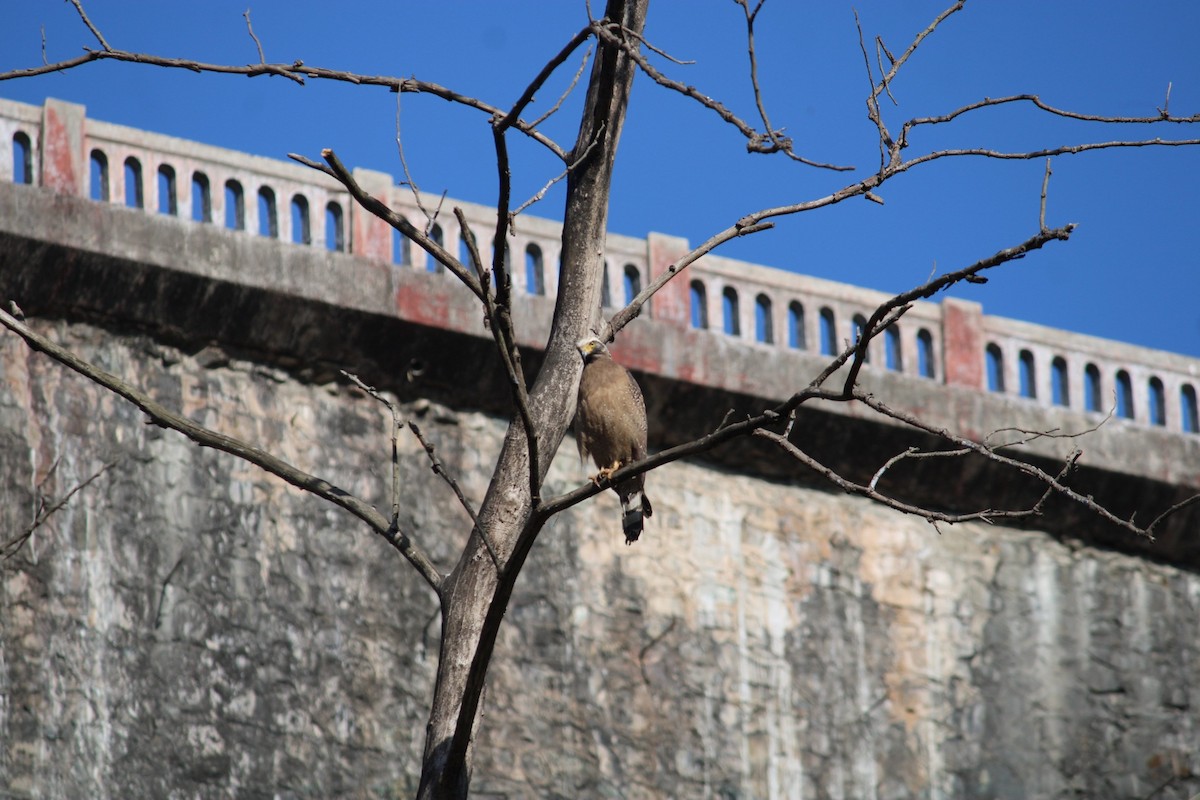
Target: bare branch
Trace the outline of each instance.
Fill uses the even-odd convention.
[[[425,228],[427,234],[431,228],[434,217],[424,206],[419,188],[411,174],[405,155],[402,140],[400,118],[402,93],[396,93],[395,136],[398,154],[404,176],[403,184],[409,187],[413,195],[415,203],[427,221]]]
[[[566,89],[562,93],[554,104],[545,112],[539,117],[529,123],[533,128],[537,128],[551,116],[558,111],[561,106],[574,90],[585,71],[593,49],[590,43],[582,58],[580,65]]]
[[[545,184],[540,190],[509,214],[510,224],[515,224],[515,217],[531,205],[542,199],[551,186],[568,176],[570,172],[586,159],[593,150],[603,135],[605,129],[603,125],[597,127],[596,135],[580,155],[572,162],[558,175]]]
[[[461,209],[456,208],[455,212],[465,242],[484,290],[483,300],[488,327],[492,332],[499,356],[508,378],[516,409],[525,433],[530,455],[530,483],[533,498],[537,498],[538,472],[533,469],[538,466],[535,428],[530,410],[529,397],[510,313],[493,299],[489,277],[478,250],[476,238]]]
[[[105,51],[112,51],[112,49],[103,36],[89,18],[83,8],[80,0],[70,0],[85,25],[94,36]]]
[[[407,423],[408,428],[412,431],[424,450],[431,463],[431,470],[438,475],[449,485],[473,523],[477,522],[477,516],[473,507],[452,475],[450,475],[441,459],[436,454],[436,450],[433,444],[426,439],[418,425],[410,419]]]
[[[870,88],[866,102],[868,113],[868,117],[878,130],[878,142],[880,157],[880,171],[884,169],[888,160],[887,151],[893,147],[893,142],[882,118],[877,99],[876,84],[869,57],[860,20],[856,9],[852,9],[854,15],[857,34]]]
[[[879,139],[881,172],[889,162],[893,164],[899,160],[899,152],[906,145],[903,132],[898,142],[892,138],[883,119],[879,101],[879,95],[885,91],[894,104],[898,104],[891,92],[890,85],[901,68],[927,37],[933,34],[945,19],[963,8],[965,0],[959,0],[937,16],[925,29],[918,33],[905,51],[897,58],[884,47],[880,38],[876,37],[877,49],[883,49],[889,58],[890,68],[884,72],[880,62],[881,76],[877,83],[874,78],[857,9],[853,11],[860,45],[871,88],[866,101],[869,118],[877,128]]]
[[[1056,428],[1048,430],[1031,430],[1015,427],[1000,428],[992,431],[984,437],[983,443],[993,449],[1021,446],[1042,439],[1064,439],[1068,440],[1084,437],[1097,431],[1112,419],[1115,407],[1110,407],[1104,418],[1091,427],[1072,433],[1065,433]],[[1020,438],[998,443],[990,442],[991,438],[1002,433],[1015,433],[1020,434]]]
[[[476,277],[470,272],[447,250],[422,230],[418,229],[380,200],[369,194],[361,187],[331,149],[326,148],[321,154],[328,164],[324,165],[297,154],[289,153],[289,158],[331,176],[340,181],[361,206],[400,231],[446,267],[481,300],[483,291]]]
[[[1165,510],[1154,519],[1145,529],[1147,536],[1153,540],[1153,532],[1161,522],[1178,512],[1200,501],[1200,493],[1189,497]]]
[[[954,434],[944,428],[933,426],[910,414],[893,409],[871,395],[856,388],[852,397],[878,413],[904,423],[915,429],[940,437],[959,447],[976,453],[996,462],[1013,468],[1037,480],[1058,494],[1088,509],[1099,516],[1139,536],[1153,541],[1153,536],[1149,530],[1138,527],[1132,521],[1119,518],[1091,498],[1083,496],[1061,483],[1059,478],[1050,475],[1033,464],[998,453],[991,447]]]
[[[861,484],[847,479],[808,454],[782,435],[768,430],[754,430],[754,435],[772,442],[791,457],[813,470],[832,483],[848,493],[859,495],[887,507],[907,514],[921,517],[933,523],[956,524],[971,521],[981,521],[991,523],[999,519],[1021,519],[1040,515],[1045,503],[1053,494],[1060,479],[1073,469],[1079,454],[1078,450],[1068,459],[1062,471],[1055,477],[1046,476],[1049,484],[1035,503],[1024,509],[985,509],[964,513],[948,513],[901,501],[880,492],[875,487],[877,478],[888,466],[905,457],[950,457],[966,455],[968,451],[964,449],[952,451],[921,453],[906,451],[890,459],[879,471],[869,484]]]
[[[769,138],[778,150],[794,158],[791,139],[783,136],[782,131],[776,131],[770,123],[763,99],[758,74],[757,58],[754,34],[754,22],[765,1],[760,0],[752,11],[747,0],[735,0],[736,4],[742,8],[745,16],[747,45],[750,77],[755,103],[764,127],[764,135]]]
[[[490,271],[484,263],[478,249],[476,238],[461,208],[455,207],[454,213],[459,223],[462,238],[468,249],[468,253],[483,291],[483,298],[487,315],[487,324],[490,330],[496,326]]]
[[[391,445],[392,483],[391,490],[392,524],[397,526],[399,518],[400,494],[399,484],[398,431],[401,425],[398,413],[393,403],[379,393],[375,388],[366,384],[358,376],[340,369],[340,373],[367,394],[375,399],[389,410],[392,420],[390,435]]]
[[[966,0],[958,0],[942,12],[923,30],[916,36],[905,51],[897,58],[892,58],[890,53],[891,68],[880,80],[873,90],[871,97],[876,102],[880,93],[885,91],[900,69],[928,36],[932,35],[946,19],[963,8]]]
[[[110,60],[201,72],[245,75],[249,77],[264,75],[279,75],[302,84],[309,78],[385,87],[394,92],[429,94],[479,111],[491,116],[504,116],[504,112],[497,107],[435,83],[409,78],[364,74],[307,65],[298,59],[290,64],[276,63],[241,65],[216,64],[188,59],[171,58],[116,49],[87,50],[84,55],[32,68],[16,69],[0,73],[0,82],[73,69],[94,61]],[[559,145],[525,121],[516,119],[510,126],[543,145],[563,161],[567,161],[567,154]]]
[[[40,495],[41,484],[39,484],[39,510],[34,519],[24,531],[6,542],[0,545],[0,558],[7,560],[17,554],[37,529],[41,526],[55,513],[66,505],[74,495],[88,486],[121,461],[120,458],[102,464],[100,469],[83,481],[74,486],[60,498],[52,503],[47,503],[46,498]]]
[[[754,214],[743,218],[728,228],[714,235],[680,259],[669,266],[652,281],[622,309],[607,322],[608,330],[598,332],[601,337],[611,342],[619,331],[638,316],[643,305],[663,286],[686,268],[722,244],[735,238],[774,228],[774,224],[760,221]]]
[[[677,58],[650,42],[641,34],[622,26],[622,32],[638,40],[640,44],[661,57],[678,65],[694,65],[697,61]]]
[[[876,52],[876,62],[881,75],[885,75],[886,71],[883,65],[882,57],[885,53],[889,60],[889,64],[895,64],[895,57],[886,48],[881,37],[877,35],[875,38]],[[889,98],[896,107],[899,103],[891,92],[889,85],[885,84],[885,90]]]
[[[860,196],[879,200],[872,191],[891,178],[921,164],[944,158],[967,156],[988,157],[1006,160],[1025,160],[1117,148],[1200,145],[1200,139],[1170,140],[1156,138],[1151,140],[1116,141],[1062,146],[1033,151],[1009,153],[981,148],[940,150],[904,162],[897,161],[884,167],[880,172],[823,197],[800,203],[763,209],[744,216],[733,225],[716,234],[666,269],[628,304],[608,321],[608,331],[600,334],[609,341],[626,325],[639,314],[642,306],[664,285],[692,263],[731,239],[773,227],[766,221],[775,217],[791,215],[835,204],[851,197]],[[1153,123],[1153,119],[1097,118],[1117,122],[1136,121]],[[1053,230],[1068,235],[1073,225]],[[1171,122],[1192,122],[1186,118],[1170,118]],[[1049,238],[1067,238],[1061,234]],[[971,279],[964,275],[956,280]]]
[[[31,348],[44,353],[81,375],[131,402],[144,412],[154,424],[177,431],[198,444],[228,453],[251,463],[295,486],[341,507],[360,519],[387,541],[411,563],[432,589],[440,595],[443,578],[430,558],[407,534],[391,525],[373,506],[323,479],[307,473],[273,455],[233,437],[213,431],[167,409],[144,393],[40,335],[4,311],[0,311],[0,323],[22,337]]]
[[[1041,191],[1039,209],[1039,229],[1043,231],[1047,229],[1045,221],[1046,213],[1046,206],[1049,180],[1052,173],[1051,166],[1051,158],[1046,158],[1046,164],[1043,182]]]
[[[866,349],[870,340],[896,320],[887,316],[895,309],[904,307],[916,300],[929,298],[941,291],[962,281],[979,282],[978,273],[983,271],[1020,258],[1052,241],[1067,241],[1076,226],[1072,223],[1055,229],[1043,229],[1020,244],[1001,250],[962,269],[943,275],[913,289],[895,296],[876,308],[864,326],[858,342],[854,346],[854,359],[844,385],[843,396],[849,397],[856,384],[858,375],[866,356]]]
[[[490,271],[485,266],[479,251],[474,233],[460,208],[455,208],[454,212],[459,223],[461,232],[484,292],[483,300],[487,328],[492,332],[499,356],[508,378],[516,407],[526,431],[535,430],[529,408],[528,392],[521,367],[519,351],[511,325],[511,318],[504,316],[498,307],[491,291]]]
[[[747,140],[747,151],[755,153],[771,153],[785,150],[767,134],[759,133],[720,102],[699,92],[696,88],[671,79],[652,66],[645,56],[602,22],[598,22],[593,25],[594,32],[606,43],[624,49],[645,75],[661,86],[684,95],[716,113],[722,120],[738,129]],[[810,166],[838,171],[849,171],[855,167],[828,164],[803,158],[787,150],[790,157],[799,162]]]
[[[585,41],[593,36],[592,24],[588,24],[571,38],[565,46],[540,70],[538,74],[521,95],[509,112],[493,127],[502,132],[515,123],[526,106],[533,101],[536,94],[557,68]]]
[[[260,64],[266,64],[264,52],[260,41],[253,30],[250,18],[250,8],[247,8],[243,14],[246,24],[248,32],[255,44],[259,55]]]
[[[493,125],[493,138],[496,154],[499,190],[496,208],[497,218],[493,249],[493,272],[496,276],[496,328],[502,335],[496,342],[507,349],[507,359],[512,365],[509,375],[515,403],[519,411],[528,451],[528,479],[532,504],[535,509],[540,502],[540,476],[537,431],[529,411],[528,388],[525,381],[511,310],[511,265],[506,264],[508,231],[510,222],[511,172],[508,156],[504,120],[500,120]]]
[[[1165,109],[1159,109],[1158,115],[1145,117],[1111,116],[1075,112],[1055,107],[1044,102],[1035,94],[1020,94],[997,98],[987,98],[961,107],[944,115],[914,118],[904,123],[901,141],[906,141],[907,132],[917,127],[925,125],[933,126],[950,122],[963,115],[983,108],[996,107],[1011,104],[1027,103],[1046,113],[1072,120],[1113,124],[1151,124],[1165,122],[1177,124],[1188,124],[1200,122],[1200,114],[1183,117],[1169,115]]]
[[[1164,147],[1200,146],[1200,139],[1168,140],[1155,138],[1144,140],[1128,140],[1088,143],[1021,152],[1007,152],[981,148],[969,148],[941,150],[908,160],[890,172],[894,174],[924,163],[945,158],[969,156],[993,158],[1003,160],[1030,160],[1039,158],[1081,153],[1099,150],[1119,148]]]

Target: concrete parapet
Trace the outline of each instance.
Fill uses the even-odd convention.
[[[82,106],[47,99],[44,109],[0,99],[0,147],[6,155],[0,177],[14,180],[19,174],[53,192],[142,209],[215,228],[221,227],[320,251],[347,252],[377,266],[390,263],[392,270],[440,273],[442,268],[411,242],[356,205],[336,180],[302,166],[87,119]],[[978,304],[948,298],[941,304],[918,302],[896,326],[871,344],[869,372],[892,373],[982,393],[996,394],[1094,421],[1110,411],[1122,420],[1190,435],[1200,433],[1197,404],[1200,360],[985,315]],[[830,355],[855,339],[861,326],[886,294],[709,254],[658,293],[641,317],[672,328],[715,331],[739,353]],[[535,348],[543,342],[552,308],[538,298],[555,296],[562,225],[552,220],[522,215],[515,224],[505,256],[524,314],[537,320],[522,339]],[[686,239],[651,232],[645,239],[610,234],[606,255],[606,305],[617,308],[691,249]],[[447,212],[430,221],[411,193],[386,173],[355,169],[362,186],[431,234],[464,262],[468,258],[457,219]],[[398,284],[394,310],[435,325],[450,306],[417,307],[421,301]],[[441,207],[460,206],[477,236],[494,225],[494,209],[448,200]],[[689,366],[692,379],[718,380],[722,366]],[[452,297],[458,289],[449,285],[433,294]],[[490,259],[490,246],[484,236],[479,249]],[[663,359],[645,353],[645,368]]]

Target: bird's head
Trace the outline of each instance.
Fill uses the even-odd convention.
[[[592,336],[580,340],[577,344],[577,348],[584,362],[587,363],[597,358],[609,355],[608,350],[604,342],[598,337]]]

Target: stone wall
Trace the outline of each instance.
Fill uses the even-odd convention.
[[[474,788],[478,797],[917,798],[1188,798],[1200,790],[1200,711],[1193,704],[1200,667],[1200,577],[1191,571],[1081,544],[1086,532],[1043,533],[980,525],[934,528],[851,498],[713,463],[668,465],[649,478],[656,511],[641,542],[625,548],[611,493],[563,514],[545,529],[517,588],[491,671]],[[433,598],[404,562],[347,515],[248,466],[146,424],[139,412],[6,337],[0,338],[0,525],[6,535],[28,525],[42,496],[55,499],[111,461],[116,464],[50,519],[17,556],[0,566],[0,783],[5,797],[406,797],[415,786],[439,634]],[[237,359],[210,345],[174,349],[148,336],[50,320],[37,326],[199,421],[257,443],[381,505],[389,475],[387,421],[379,405],[339,385],[305,382],[266,362]],[[406,405],[475,499],[481,496],[504,429],[501,419],[410,397]],[[465,516],[410,437],[401,440],[406,523],[445,566],[466,534]],[[585,477],[567,440],[549,478],[549,491],[568,489]]]

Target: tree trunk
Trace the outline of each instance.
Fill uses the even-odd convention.
[[[526,436],[519,417],[511,422],[490,486],[479,512],[478,525],[442,592],[442,633],[437,680],[428,724],[419,798],[466,798],[471,778],[473,739],[479,722],[486,671],[512,587],[536,535],[528,477],[529,459]],[[575,345],[598,319],[609,198],[614,161],[636,65],[621,48],[600,44],[595,57],[577,141],[569,162],[588,154],[568,175],[562,246],[562,265],[554,319],[543,365],[530,393],[530,411],[536,430],[541,482],[572,418],[581,364]],[[649,0],[609,0],[605,16],[640,36]],[[478,531],[484,532],[503,566],[499,574]]]

